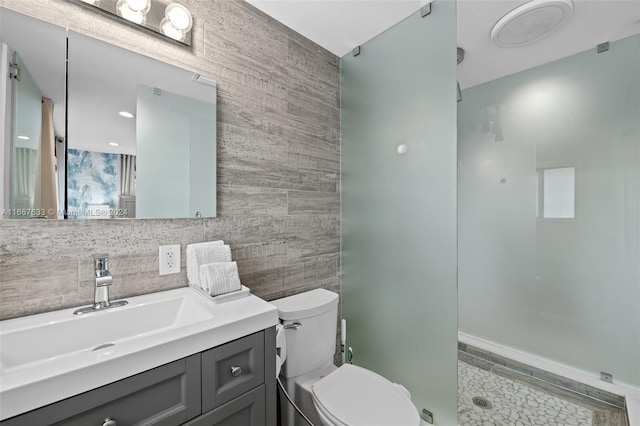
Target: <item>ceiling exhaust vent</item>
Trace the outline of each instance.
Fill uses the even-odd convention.
[[[573,8],[572,0],[532,0],[510,11],[495,24],[491,31],[491,39],[495,45],[506,47],[513,47],[525,45],[538,40],[548,35],[558,28],[570,18]]]

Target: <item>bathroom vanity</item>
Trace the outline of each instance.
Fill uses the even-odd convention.
[[[2,366],[0,380],[0,413],[2,426],[49,424],[111,426],[141,424],[182,425],[276,425],[275,338],[276,310],[267,303],[252,295],[215,305],[188,288],[129,298],[129,305],[109,312],[96,312],[81,318],[75,317],[67,310],[0,322]],[[82,344],[61,345],[42,354],[28,354],[18,363],[16,355],[37,342],[19,343],[25,339],[37,338],[38,329],[49,333],[64,332],[68,338],[75,325],[89,328]],[[136,315],[140,323],[156,324],[162,328],[144,331],[134,336],[109,336],[108,342],[91,349],[96,342],[91,328],[105,326],[138,332],[136,323],[126,324],[129,315]],[[168,324],[160,316],[169,317],[172,323]],[[51,336],[46,341],[56,345]],[[144,321],[157,316],[157,321]]]

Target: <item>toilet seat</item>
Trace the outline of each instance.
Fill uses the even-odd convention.
[[[369,370],[349,364],[345,364],[317,382],[312,387],[312,394],[314,403],[319,412],[333,424],[337,426],[418,426],[420,422],[418,411],[410,400],[399,388],[385,378]]]

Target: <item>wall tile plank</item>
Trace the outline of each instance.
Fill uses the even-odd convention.
[[[50,305],[67,306],[72,306],[82,303],[78,293],[78,261],[73,259],[54,259],[35,262],[17,262],[9,264],[4,263],[0,264],[0,275],[2,282],[0,289],[0,303],[2,308],[1,313],[4,318],[9,318],[17,316],[38,313],[48,309]]]
[[[339,219],[338,215],[302,215],[300,216],[289,216],[285,223],[287,235],[291,238],[288,245],[288,258],[290,264],[303,261],[306,258],[327,254],[340,252],[340,233]]]
[[[287,214],[288,209],[287,202],[287,191],[283,189],[265,188],[245,186],[229,185],[224,185],[218,186],[217,200],[218,208],[218,215],[280,215]]]
[[[338,173],[318,170],[295,168],[277,163],[236,158],[232,158],[218,166],[218,183],[225,185],[232,184],[246,186],[317,191],[328,192],[336,192],[339,178]]]
[[[316,191],[288,191],[288,213],[292,215],[297,214],[320,214],[333,213],[337,215],[340,213],[340,195],[336,192],[325,193]]]

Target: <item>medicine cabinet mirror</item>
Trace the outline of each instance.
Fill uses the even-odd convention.
[[[5,9],[0,7],[1,79],[0,126],[3,130],[0,157],[2,172],[1,198],[3,218],[75,219],[212,217],[216,215],[216,85],[215,80],[77,33]]]

